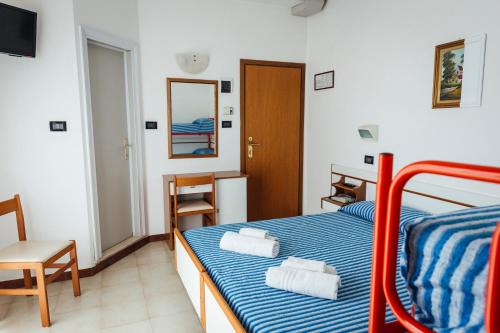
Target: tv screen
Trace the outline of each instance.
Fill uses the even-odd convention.
[[[0,3],[0,52],[13,55],[35,57],[36,49],[36,40],[37,14],[33,12]]]

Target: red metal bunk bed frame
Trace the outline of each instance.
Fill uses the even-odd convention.
[[[379,156],[379,169],[377,185],[374,235],[369,327],[369,333],[397,333],[401,332],[420,333],[429,333],[433,331],[413,318],[406,310],[398,296],[396,286],[397,252],[402,195],[405,184],[413,177],[419,174],[432,174],[485,182],[500,184],[500,168],[457,163],[434,161],[426,161],[414,163],[404,167],[392,180],[393,168],[393,154],[384,153]],[[489,261],[488,283],[486,288],[485,321],[486,333],[500,333],[500,220],[492,239]],[[388,303],[396,318],[395,322],[385,323],[386,304]]]

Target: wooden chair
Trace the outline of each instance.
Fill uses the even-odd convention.
[[[207,176],[189,177],[174,177],[174,192],[173,194],[174,204],[173,208],[174,212],[174,228],[179,228],[179,217],[197,215],[203,215],[203,226],[212,225],[216,225],[216,217],[217,213],[216,208],[216,199],[215,176],[213,173]],[[179,188],[186,187],[200,186],[203,185],[211,185],[211,192],[199,192],[205,194],[204,199],[179,200]]]
[[[15,195],[14,198],[0,203],[0,216],[14,212],[16,213],[19,242],[15,243],[0,250],[0,270],[23,270],[25,288],[21,289],[0,289],[0,295],[38,295],[42,326],[45,327],[50,327],[50,318],[48,302],[47,286],[68,269],[71,268],[74,297],[81,296],[80,284],[78,270],[76,245],[75,241],[27,241],[26,236],[23,212],[19,195]],[[56,263],[56,261],[68,253],[71,260],[67,263]],[[36,289],[32,289],[31,269],[36,271]],[[45,269],[50,268],[58,269],[54,273],[49,276],[45,276]]]

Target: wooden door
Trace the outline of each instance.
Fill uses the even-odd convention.
[[[249,175],[247,200],[248,216],[249,221],[295,216],[301,214],[302,198],[302,167],[303,133],[304,76],[305,68],[304,64],[241,60],[241,88],[242,129],[241,144],[242,170]]]

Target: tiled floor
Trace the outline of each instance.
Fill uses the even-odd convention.
[[[172,254],[168,250],[164,241],[151,243],[92,277],[81,279],[82,296],[74,299],[70,280],[49,285],[49,302],[51,311],[52,327],[45,329],[41,329],[37,298],[22,296],[0,296],[0,332],[24,332],[28,333],[49,332],[62,332],[69,333],[84,332],[129,333],[158,332],[167,333],[202,332],[198,318],[176,273]]]

